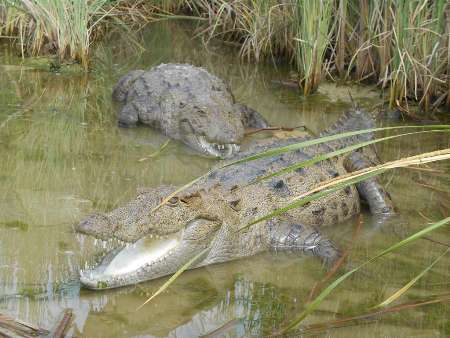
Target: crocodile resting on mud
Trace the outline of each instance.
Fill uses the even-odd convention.
[[[190,187],[179,193],[168,202],[157,208],[163,198],[175,191],[175,187],[163,186],[145,191],[127,205],[105,214],[94,214],[77,225],[77,231],[106,240],[113,238],[133,244],[116,249],[109,253],[97,267],[81,272],[81,282],[85,287],[93,289],[113,288],[153,279],[172,274],[204,250],[206,250],[191,268],[248,257],[268,250],[301,252],[316,255],[328,262],[334,261],[339,255],[333,244],[315,229],[319,226],[337,224],[360,212],[360,197],[366,200],[373,214],[389,214],[394,212],[390,198],[376,178],[372,178],[314,201],[302,207],[290,210],[284,214],[240,230],[254,220],[289,203],[294,197],[307,191],[320,182],[372,164],[366,155],[372,150],[351,153],[347,156],[320,162],[313,166],[300,169],[269,180],[253,182],[256,178],[287,166],[354,143],[372,138],[373,134],[367,133],[266,158],[216,169]],[[322,136],[340,133],[344,131],[374,128],[374,120],[367,114],[359,110],[345,114],[332,126],[321,134]],[[299,137],[273,141],[258,145],[239,155],[243,158],[253,153],[306,140]]]
[[[147,71],[141,70],[134,70],[120,78],[113,90],[113,99],[122,105],[118,118],[119,125],[125,127],[135,126],[138,122],[158,129],[171,138],[181,141],[190,147],[204,154],[216,157],[226,158],[231,156],[239,150],[239,144],[243,138],[245,128],[262,128],[267,127],[267,122],[259,113],[244,105],[236,103],[234,98],[228,86],[221,80],[204,69],[186,64],[162,64]]]

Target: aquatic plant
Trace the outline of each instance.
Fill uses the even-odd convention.
[[[222,1],[188,0],[200,14],[208,18],[208,27],[203,31],[213,36],[220,36],[228,40],[237,41],[241,46],[241,56],[258,60],[279,55],[283,55],[293,62],[297,71],[296,79],[303,94],[310,94],[316,89],[324,74],[334,80],[337,75],[345,80],[350,79],[361,81],[372,80],[388,91],[388,100],[391,106],[408,106],[408,101],[418,101],[424,110],[432,110],[445,103],[450,108],[450,75],[448,69],[450,54],[450,5],[444,0],[402,0],[364,1],[341,0],[337,1],[325,0],[300,0],[284,2],[265,0],[255,1]]]
[[[327,66],[324,61],[325,53],[331,37],[331,31],[330,27],[332,16],[332,1],[305,1],[297,1],[296,9],[294,17],[297,29],[297,33],[294,39],[296,41],[295,45],[294,54],[296,62],[296,66],[299,73],[298,83],[304,95],[308,95],[316,90],[322,78],[322,74]]]
[[[185,14],[203,23],[201,33],[206,34],[211,38],[219,36],[226,40],[240,45],[240,53],[243,58],[259,61],[266,58],[282,56],[291,61],[297,72],[295,79],[304,96],[313,93],[325,76],[334,80],[339,77],[344,80],[373,81],[387,91],[387,100],[391,106],[400,106],[407,109],[409,100],[417,101],[424,110],[433,110],[442,105],[450,106],[450,6],[446,0],[382,0],[378,1],[330,0],[296,0],[288,1],[260,0],[213,1],[203,0],[121,0],[62,1],[4,0],[0,5],[0,35],[17,38],[23,55],[28,54],[35,55],[50,51],[56,53],[60,60],[78,60],[87,68],[90,47],[93,41],[100,36],[106,23],[113,22],[115,26],[127,27],[124,23],[141,25],[153,20],[173,18],[172,14],[184,14],[178,18],[188,18]]]
[[[432,224],[404,239],[398,242],[372,257],[356,267],[347,272],[338,278],[327,287],[310,303],[306,306],[305,310],[300,313],[297,318],[292,321],[289,325],[282,330],[282,333],[287,332],[299,327],[300,323],[311,313],[315,310],[320,303],[338,286],[349,277],[365,266],[382,257],[388,254],[414,242],[429,233],[449,224],[450,222],[450,217],[446,218]],[[445,254],[449,251],[447,250]]]
[[[346,317],[327,323],[321,323],[304,326],[300,326],[304,320],[318,308],[323,302],[330,295],[348,278],[375,261],[423,238],[433,232],[446,226],[450,223],[450,216],[431,224],[386,248],[335,278],[328,286],[324,287],[314,299],[306,304],[303,310],[298,313],[283,327],[279,330],[272,332],[271,336],[287,335],[326,330],[333,327],[339,327],[349,323],[353,323],[389,313],[402,311],[406,309],[432,304],[438,304],[449,300],[448,294],[422,299],[418,302],[401,304],[396,306],[386,307],[404,295],[421,278],[432,269],[437,262],[447,255],[450,249],[449,248],[406,284],[385,300],[368,309],[369,313],[360,313],[356,316]],[[247,225],[249,227],[256,223],[283,213],[292,208],[300,207],[311,201],[366,179],[396,168],[403,168],[450,159],[450,148],[403,158],[334,178],[329,181],[322,182],[306,193],[293,199],[292,204],[274,211],[267,215],[258,219]],[[227,165],[251,161],[266,156],[272,156],[304,147],[314,144],[320,144],[328,140],[348,136],[349,132],[325,137],[291,145],[262,153],[242,159]],[[137,309],[139,309],[169,287],[198,257],[195,257],[180,269],[169,279],[149,298]],[[407,135],[428,132],[450,132],[449,125],[431,126],[431,130],[395,135],[397,137],[402,137]],[[311,165],[326,158],[334,153],[325,154],[311,162],[298,164]],[[349,151],[364,146],[367,142],[354,145],[353,149],[345,149]],[[383,141],[392,137],[377,138],[373,143]],[[358,131],[351,134],[368,132],[366,131]],[[189,184],[179,189],[176,193],[188,186]]]
[[[97,31],[99,22],[109,15],[104,6],[109,2],[105,0],[78,1],[60,0],[44,0],[40,1],[26,0],[15,1],[11,0],[5,0],[0,6],[0,34],[16,36],[18,39],[22,55],[37,55],[51,52],[57,54],[59,63],[67,59],[80,61],[85,68],[87,68],[90,45]]]

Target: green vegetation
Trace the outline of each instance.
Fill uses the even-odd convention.
[[[350,276],[368,264],[380,258],[413,242],[431,232],[439,228],[447,225],[450,221],[450,216],[440,221],[430,225],[425,228],[402,240],[379,253],[355,268],[347,272],[338,278],[327,287],[310,303],[306,306],[305,310],[300,313],[297,318],[290,323],[287,327],[283,329],[283,332],[289,331],[295,328],[298,328],[300,324],[308,315],[312,313],[323,300],[338,286]],[[449,251],[447,250],[445,254]]]
[[[28,231],[29,227],[29,224],[19,220],[12,220],[14,221],[9,221],[0,223],[0,226],[2,226],[6,228],[17,229],[21,231]]]
[[[182,1],[151,1],[147,2],[136,0],[129,1],[117,0],[93,0],[83,1],[61,0],[0,0],[0,38],[4,38],[17,40],[22,56],[50,55],[57,56],[51,66],[58,68],[63,62],[79,62],[87,71],[89,63],[89,57],[92,43],[100,38],[111,23],[116,27],[122,27],[126,29],[136,23],[142,25],[151,20],[154,11],[164,12],[169,11],[177,11]]]
[[[267,0],[210,1],[204,0],[162,0],[146,1],[134,0],[46,1],[22,0],[3,0],[0,4],[0,36],[18,38],[22,55],[55,54],[60,62],[64,60],[78,60],[87,70],[91,45],[101,34],[108,23],[123,27],[125,23],[144,24],[151,20],[171,18],[170,13],[177,14],[186,13],[203,23],[200,30],[210,38],[219,36],[226,40],[239,43],[241,56],[246,59],[260,60],[269,57],[281,56],[292,61],[297,73],[295,79],[301,92],[306,95],[314,92],[324,78],[375,82],[387,92],[387,99],[391,106],[401,106],[407,109],[409,100],[417,101],[424,110],[429,111],[443,105],[450,107],[450,7],[445,0],[375,0],[371,1],[339,0],[297,0],[286,2]]]
[[[241,55],[258,60],[264,56],[280,54],[292,59],[297,68],[297,81],[300,88],[305,95],[314,91],[325,75],[332,79],[339,77],[343,80],[370,80],[389,90],[389,100],[391,105],[407,106],[408,100],[417,100],[426,111],[446,102],[450,107],[449,46],[450,18],[450,7],[445,0],[411,0],[360,1],[344,0],[337,1],[325,0],[299,0],[287,2],[269,1],[191,1],[201,4],[202,13],[207,13],[211,23],[209,30],[211,35],[222,35],[225,39],[241,41]]]
[[[443,254],[438,257],[429,265],[416,276],[405,285],[389,297],[375,307],[376,308],[380,307],[384,307],[390,304],[396,300],[409,290],[414,284],[433,268],[436,263],[450,251],[449,247]]]
[[[45,0],[41,1],[25,0],[18,1],[12,0],[5,0],[0,6],[0,34],[4,36],[16,36],[19,40],[22,55],[35,55],[53,53],[57,55],[59,61],[66,60],[77,60],[87,68],[90,44],[95,38],[98,32],[98,23],[108,15],[105,6],[108,0],[79,1],[61,0]]]

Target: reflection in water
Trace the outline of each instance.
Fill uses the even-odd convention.
[[[137,336],[144,334],[161,337],[195,337],[219,330],[222,334],[226,332],[232,336],[244,337],[250,334],[257,336],[276,328],[285,317],[287,306],[291,302],[289,294],[295,284],[302,291],[300,295],[307,295],[298,281],[289,281],[278,276],[287,267],[299,273],[305,273],[306,265],[318,274],[317,265],[309,258],[301,259],[305,263],[300,265],[298,259],[287,256],[280,258],[267,255],[248,260],[213,266],[203,269],[189,271],[182,276],[171,292],[166,292],[140,310],[135,309],[145,301],[145,292],[153,292],[157,286],[152,283],[143,284],[136,288],[119,289],[113,292],[107,291],[109,301],[98,316],[94,314],[87,319],[84,329],[89,333],[95,328],[101,332],[108,329],[118,337],[126,335]],[[97,297],[98,293],[85,291],[82,298]]]
[[[235,282],[231,290],[227,290],[225,296],[213,306],[200,311],[194,315],[190,321],[179,326],[167,334],[168,337],[180,338],[185,337],[196,337],[209,334],[211,335],[222,336],[226,334],[234,337],[259,336],[263,335],[263,326],[270,327],[272,323],[276,325],[280,322],[284,315],[285,304],[281,303],[278,294],[277,289],[267,283],[256,283],[250,282],[239,277]],[[264,299],[264,304],[260,301]]]
[[[323,277],[325,271],[317,260],[309,257],[260,256],[245,260],[187,272],[163,294],[139,311],[134,311],[164,280],[151,282],[131,288],[102,292],[79,290],[78,271],[90,257],[101,254],[104,248],[91,239],[73,234],[72,225],[91,212],[109,210],[133,198],[138,187],[184,183],[204,173],[215,162],[198,156],[181,144],[173,141],[156,157],[140,162],[156,151],[168,139],[148,128],[118,129],[111,99],[111,89],[115,81],[130,69],[146,68],[162,62],[187,62],[202,66],[229,82],[238,100],[260,111],[271,123],[290,126],[305,125],[316,133],[334,121],[341,112],[349,107],[348,88],[324,84],[319,93],[306,99],[272,82],[288,76],[286,66],[240,64],[234,51],[213,43],[207,47],[190,39],[192,31],[184,25],[163,24],[150,27],[132,39],[147,48],[143,49],[128,38],[115,33],[96,50],[94,67],[89,74],[51,73],[17,65],[21,61],[5,48],[0,48],[0,155],[0,311],[47,328],[55,326],[64,308],[75,309],[75,323],[70,334],[80,337],[116,337],[155,336],[190,337],[210,332],[225,325],[220,335],[234,337],[255,336],[271,331],[300,310],[314,284]],[[432,220],[438,220],[448,213],[450,180],[448,163],[433,166],[441,171],[400,170],[389,173],[384,177],[403,220],[374,232],[366,215],[361,234],[353,241],[354,226],[352,222],[323,230],[343,249],[351,247],[350,267]],[[327,300],[311,318],[311,322],[330,320],[336,316],[360,313],[392,293],[416,275],[444,250],[435,242],[423,240],[377,264],[372,265],[349,281]],[[426,336],[444,334],[450,312],[447,305],[435,305],[387,317],[375,324],[336,332],[343,336],[394,336],[412,334]],[[400,139],[379,147],[382,158],[387,159],[450,146],[448,138],[436,135]],[[447,292],[450,262],[447,256],[403,298],[407,301]],[[378,94],[370,88],[352,88],[352,95],[367,109],[379,102]],[[445,229],[429,238],[445,240],[449,236]]]

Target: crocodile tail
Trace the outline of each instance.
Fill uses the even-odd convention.
[[[320,132],[320,137],[324,137],[351,131],[366,129],[371,129],[376,127],[376,121],[370,114],[363,110],[359,109],[356,109],[345,113],[333,124],[321,133]],[[328,143],[332,148],[340,148],[361,142],[367,141],[373,139],[374,135],[375,134],[372,132],[362,134],[344,138]]]

